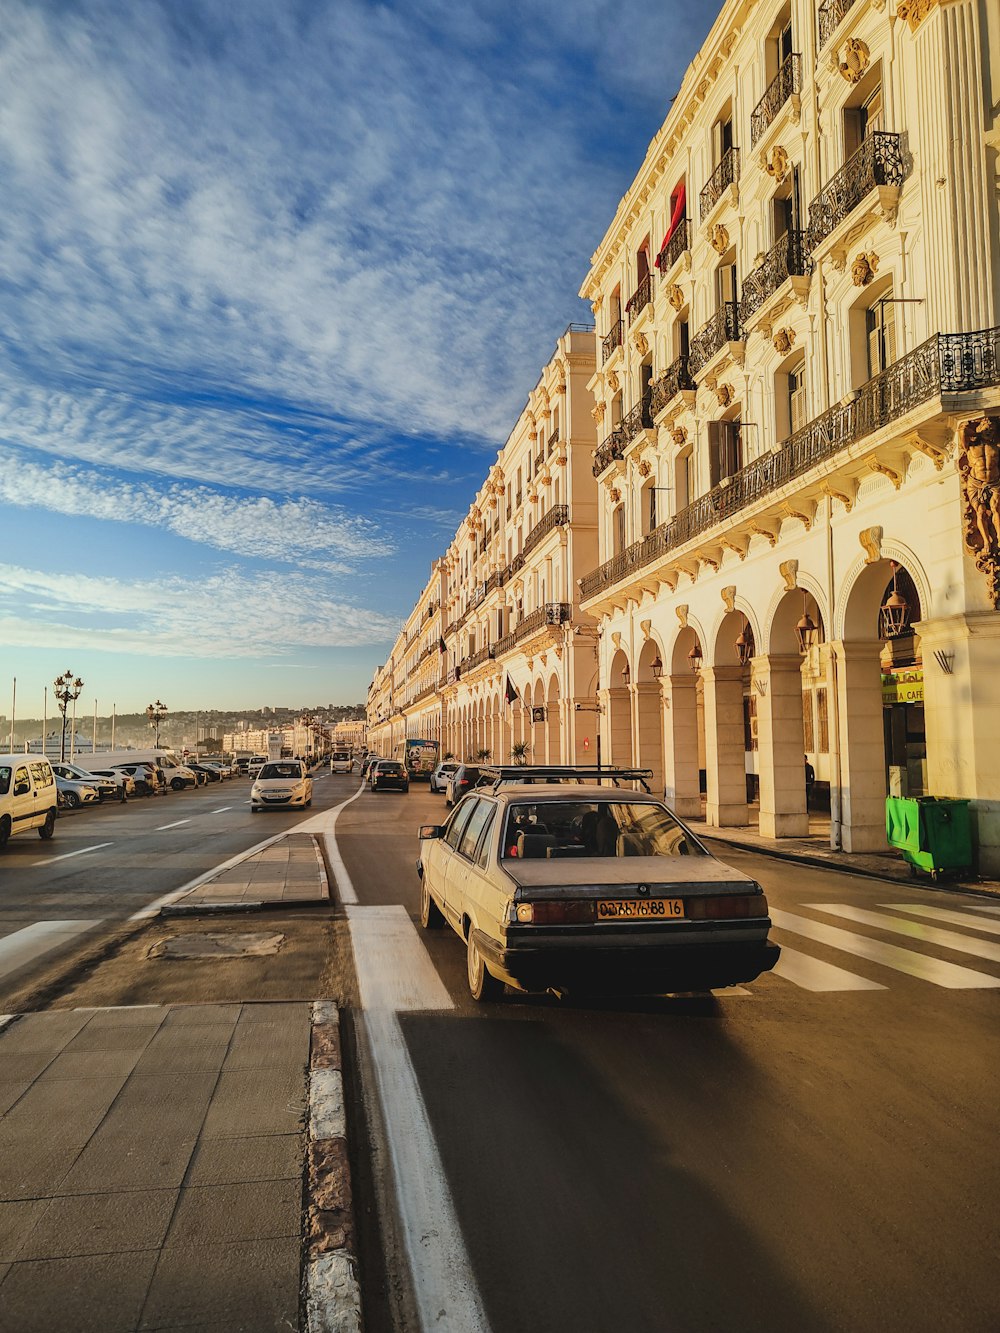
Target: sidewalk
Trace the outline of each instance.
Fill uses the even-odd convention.
[[[311,1013],[309,1003],[201,1005],[33,1012],[10,1020],[0,1035],[0,1329],[110,1333],[172,1328],[267,1329],[298,1328],[302,1235],[302,1199]]]
[[[240,908],[247,910],[266,905],[284,906],[328,902],[330,895],[325,867],[317,839],[308,833],[290,833],[277,839],[259,851],[236,858],[219,871],[196,882],[187,892],[161,909],[161,915],[199,913],[215,909]]]
[[[898,852],[890,850],[879,853],[850,853],[830,847],[830,819],[812,815],[809,837],[772,839],[760,835],[755,824],[739,827],[712,827],[701,817],[684,820],[697,835],[704,839],[719,841],[746,851],[756,852],[779,859],[809,865],[813,865],[866,877],[904,882],[912,887],[929,887],[1000,895],[1000,882],[966,877],[945,880],[933,885],[926,875],[911,876],[909,866]]]

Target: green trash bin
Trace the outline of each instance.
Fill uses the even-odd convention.
[[[944,872],[970,870],[973,863],[969,800],[928,796],[910,798],[888,797],[886,801],[886,830],[888,843],[900,851],[914,873],[923,869],[935,882]]]

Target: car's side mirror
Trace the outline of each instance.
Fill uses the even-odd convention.
[[[419,836],[420,840],[438,839],[442,836],[443,830],[443,826],[429,824],[420,826],[419,831]]]

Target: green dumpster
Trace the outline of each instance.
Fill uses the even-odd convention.
[[[889,844],[901,851],[913,874],[918,870],[926,871],[935,882],[946,871],[971,870],[973,859],[968,800],[927,796],[910,798],[888,797],[886,801],[886,831]]]

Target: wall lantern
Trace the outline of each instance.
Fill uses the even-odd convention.
[[[688,662],[691,672],[696,674],[700,671],[702,663],[702,651],[699,643],[697,639],[688,654]]]
[[[624,686],[629,686],[631,679],[630,669],[627,663],[626,663],[621,672],[622,679]]]
[[[741,666],[746,667],[754,655],[755,648],[752,630],[748,620],[744,613],[743,620],[743,627],[735,642],[735,647]]]
[[[898,567],[895,561],[891,562],[893,571],[892,590],[880,610],[882,626],[882,637],[889,639],[901,636],[908,630],[910,618],[910,606],[899,592],[897,586]]]
[[[652,676],[657,679],[661,678],[663,673],[663,663],[658,653],[650,667]]]
[[[795,628],[799,646],[800,655],[805,656],[814,643],[817,635],[817,627],[809,613],[807,602],[807,592],[803,588],[803,614],[797,623]]]

